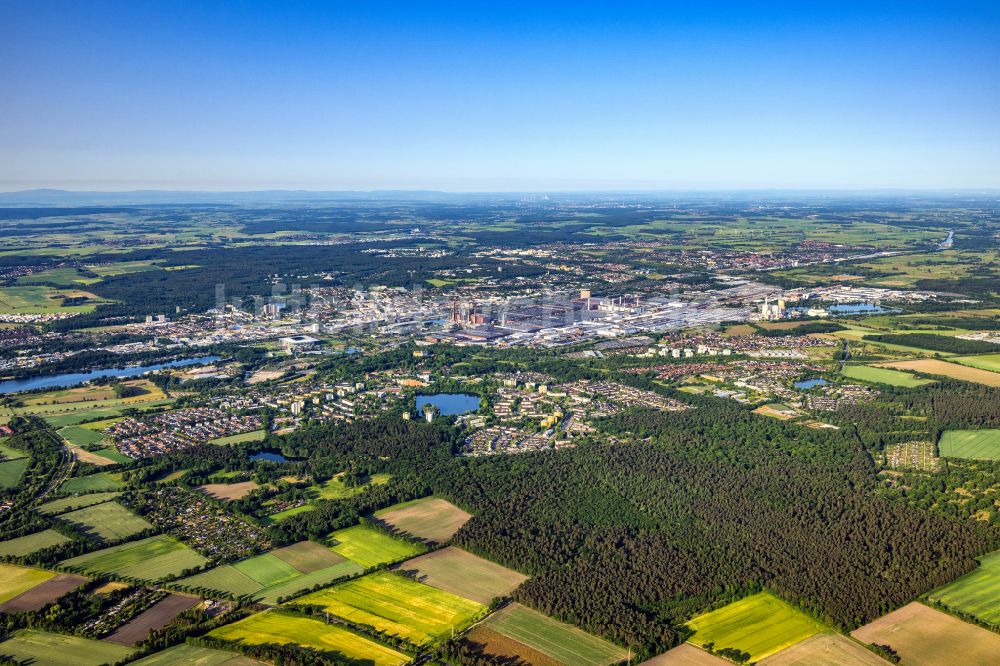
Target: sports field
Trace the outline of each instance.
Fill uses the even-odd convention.
[[[991,665],[997,663],[997,657],[1000,653],[1000,635],[966,622],[917,602],[913,602],[852,632],[853,637],[865,643],[874,643],[890,646],[899,656],[902,664],[909,666],[939,666],[947,664],[978,665]]]
[[[750,654],[750,661],[758,661],[817,633],[827,631],[826,627],[770,593],[763,592],[745,598],[690,620],[686,625],[696,633],[688,640],[699,647],[712,643],[716,651],[726,648],[732,648]]]
[[[16,487],[30,462],[29,458],[19,458],[17,459],[0,462],[0,488],[4,489]]]
[[[187,666],[249,666],[262,665],[263,663],[233,652],[191,645],[185,643],[171,647],[165,650],[132,662],[131,666],[174,666],[181,663]]]
[[[318,584],[328,584],[346,577],[361,574],[364,568],[317,544],[306,541],[249,558],[233,564],[222,565],[177,582],[179,589],[206,590],[249,598],[268,604],[277,604],[278,600],[309,589]]]
[[[5,602],[37,586],[54,577],[56,573],[30,568],[7,564],[0,564],[0,603]]]
[[[112,491],[120,489],[123,485],[121,481],[121,475],[116,473],[100,472],[86,476],[72,478],[63,483],[59,488],[59,492],[70,493],[91,493],[103,491]]]
[[[99,666],[103,664],[115,663],[128,657],[134,649],[102,641],[35,630],[25,629],[14,634],[12,638],[0,643],[0,654],[11,657],[16,660],[40,666]]]
[[[992,372],[955,363],[933,359],[918,359],[920,360],[896,361],[882,364],[878,366],[888,368],[921,372],[933,375],[939,375],[960,380],[983,384],[989,386],[1000,386],[1000,373]]]
[[[810,637],[759,662],[760,666],[843,666],[848,664],[852,666],[888,666],[888,662],[860,644],[840,634],[822,633]]]
[[[624,661],[628,656],[626,650],[568,624],[563,623],[516,603],[512,603],[488,618],[481,626],[496,632],[545,655],[559,663],[568,666],[603,666]]]
[[[82,533],[106,541],[111,541],[125,538],[154,527],[143,518],[114,501],[110,501],[60,515],[60,519],[70,523]]]
[[[120,492],[110,491],[62,498],[45,503],[39,506],[37,510],[41,513],[51,516],[57,515],[71,509],[79,509],[110,501],[119,496]]]
[[[394,537],[368,525],[360,525],[335,532],[328,536],[335,545],[330,546],[334,552],[366,568],[399,561],[418,555],[424,551],[419,545]]]
[[[302,617],[285,615],[275,611],[266,611],[216,629],[207,634],[211,638],[248,644],[294,644],[324,652],[338,653],[352,659],[368,660],[376,666],[402,666],[410,661],[409,657],[345,629],[316,620]]]
[[[398,570],[414,576],[417,581],[486,605],[494,598],[508,596],[527,579],[527,576],[454,547],[447,547],[416,558],[399,565]]]
[[[942,433],[938,446],[940,456],[945,457],[984,460],[1000,460],[1000,429],[988,429],[986,430],[949,430]]]
[[[1000,373],[1000,353],[994,354],[962,357],[951,359],[964,365],[989,371]]]
[[[19,557],[28,555],[48,547],[67,542],[69,538],[52,529],[48,529],[40,532],[9,540],[0,542],[0,556],[12,556]]]
[[[933,602],[940,602],[948,607],[976,617],[986,623],[1000,625],[1000,551],[985,556],[980,559],[980,565],[973,571],[945,586],[930,593],[927,598]]]
[[[442,498],[429,497],[396,505],[375,513],[375,517],[383,523],[402,532],[429,542],[446,543],[473,516]]]
[[[207,562],[206,558],[186,546],[174,537],[159,535],[67,559],[59,564],[82,572],[105,573],[113,573],[120,576],[150,581],[155,581],[167,576],[180,574],[184,570],[203,565]]]
[[[452,630],[460,632],[486,613],[486,606],[392,573],[379,572],[306,595],[291,602],[297,604],[321,606],[328,612],[356,624],[370,626],[418,645],[424,645],[450,635]]]
[[[932,383],[932,380],[918,378],[909,373],[883,368],[868,366],[845,366],[841,374],[849,378],[870,382],[910,388]]]

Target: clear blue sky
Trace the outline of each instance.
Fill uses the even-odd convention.
[[[189,2],[0,0],[0,190],[46,187],[89,189],[427,188],[453,190],[688,188],[1000,187],[1000,2],[724,2],[492,3],[272,2]]]

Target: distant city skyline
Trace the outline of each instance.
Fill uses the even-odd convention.
[[[1000,8],[996,2],[769,3],[765,9],[745,3],[506,3],[490,9],[475,3],[61,2],[13,0],[0,4],[0,78],[0,192],[42,188],[97,191],[145,190],[246,191],[267,189],[344,190],[437,190],[449,192],[824,189],[984,190],[1000,187]]]

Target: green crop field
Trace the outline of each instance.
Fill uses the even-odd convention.
[[[17,486],[25,470],[31,461],[27,458],[19,458],[17,459],[0,462],[0,489],[13,488]]]
[[[950,608],[969,614],[989,624],[1000,625],[1000,551],[984,556],[980,561],[980,565],[977,569],[928,595],[930,601],[939,602]]]
[[[116,473],[99,472],[87,476],[72,478],[63,483],[59,488],[59,492],[72,493],[89,493],[118,490],[122,487],[121,475]]]
[[[37,569],[6,564],[0,564],[0,603],[5,602],[29,590],[54,577],[54,573]]]
[[[117,449],[109,447],[93,451],[93,453],[97,455],[117,463],[124,463],[131,462],[132,459],[120,453]]]
[[[25,629],[14,634],[12,638],[0,643],[0,653],[21,662],[46,666],[97,666],[121,661],[133,653],[134,649],[109,642],[36,630]]]
[[[230,594],[234,596],[251,598],[267,604],[277,604],[279,598],[284,598],[309,589],[318,584],[326,584],[362,573],[363,567],[348,561],[317,544],[305,542],[252,557],[233,564],[222,565],[179,581],[178,588],[193,590],[201,589]]]
[[[35,285],[23,286],[0,287],[0,314],[41,314],[62,312],[63,313],[80,313],[92,311],[101,300],[92,294],[71,289],[65,290],[58,290],[47,286]],[[93,299],[93,303],[73,306],[62,306],[63,296],[76,296],[84,294]]]
[[[70,509],[78,509],[110,501],[119,496],[121,492],[107,492],[91,493],[84,495],[62,498],[48,502],[39,506],[37,510],[41,513],[48,515],[56,515],[64,512]]]
[[[299,506],[295,507],[270,515],[263,519],[264,524],[269,524],[276,523],[298,514],[316,510],[315,506],[311,504],[304,504]]]
[[[336,476],[321,485],[312,486],[310,490],[315,493],[316,499],[333,500],[350,498],[362,492],[371,485],[381,485],[386,483],[391,479],[391,475],[387,474],[376,474],[371,476],[367,483],[353,487],[347,487],[343,482],[341,476]]]
[[[196,646],[185,643],[171,647],[165,650],[140,659],[131,663],[131,666],[174,666],[181,663],[187,666],[253,666],[263,663],[233,652],[205,647]]]
[[[943,432],[938,444],[939,456],[944,457],[986,460],[1000,460],[1000,429],[985,429],[983,430],[950,430]]]
[[[69,538],[51,529],[1,542],[0,543],[0,556],[12,556],[19,557],[28,555],[48,547],[67,542]]]
[[[178,582],[178,586],[182,589],[197,590],[202,589],[231,594],[235,596],[244,596],[256,592],[262,588],[261,584],[237,570],[231,565],[222,565],[194,575]]]
[[[94,573],[112,573],[125,577],[154,581],[167,576],[180,574],[184,570],[204,565],[208,560],[173,537],[163,535],[159,535],[86,554],[63,561],[61,565],[80,571]]]
[[[829,629],[770,593],[763,592],[745,598],[695,618],[686,625],[696,633],[688,640],[699,647],[714,643],[714,649],[734,648],[750,654],[750,661],[758,661],[815,634]]]
[[[253,594],[252,598],[261,603],[272,605],[279,603],[279,599],[283,599],[310,590],[317,585],[327,585],[343,579],[361,574],[364,570],[361,566],[348,561],[318,570],[261,590]]]
[[[274,611],[266,611],[216,629],[207,634],[211,638],[248,644],[293,644],[323,652],[335,653],[357,660],[368,660],[376,666],[402,666],[410,661],[409,657],[335,625],[329,625],[319,620],[281,614]]]
[[[970,356],[954,358],[949,360],[965,365],[976,368],[1000,373],[1000,354],[986,354],[988,355]]]
[[[481,625],[545,655],[557,662],[568,665],[599,666],[618,663],[626,659],[627,654],[625,650],[604,640],[518,604],[512,603],[490,617]]]
[[[422,553],[425,549],[415,544],[389,535],[377,529],[364,525],[359,525],[332,533],[329,537],[336,542],[332,547],[333,551],[367,568],[407,559]]]
[[[909,388],[921,386],[932,382],[930,380],[918,378],[909,373],[890,369],[867,366],[845,366],[842,371],[843,375],[849,378],[865,381]]]
[[[322,606],[328,612],[356,624],[370,626],[418,645],[424,645],[447,636],[453,631],[462,631],[487,612],[484,605],[420,583],[394,573],[378,572],[297,598],[293,604]]]
[[[105,541],[113,541],[131,536],[152,527],[143,517],[133,513],[117,502],[105,502],[100,504],[62,514],[60,518],[72,524],[86,535],[96,537]]]
[[[79,426],[67,426],[58,430],[58,434],[70,443],[78,446],[85,447],[99,442],[104,439],[104,434],[97,431]]]
[[[2,444],[0,444],[0,457],[4,460],[11,460],[22,459],[28,457],[27,453],[18,449]]]
[[[258,583],[262,588],[277,584],[298,576],[301,573],[290,565],[269,553],[265,553],[236,563],[232,565],[234,569]]]
[[[265,430],[259,430],[232,435],[210,440],[209,443],[220,445],[224,445],[240,443],[252,441],[261,441],[265,438],[267,434]]]

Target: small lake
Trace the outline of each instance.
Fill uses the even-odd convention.
[[[167,368],[212,363],[222,358],[218,356],[203,356],[143,366],[116,368],[108,368],[76,373],[66,373],[54,375],[45,375],[23,379],[0,382],[0,394],[12,393],[30,390],[63,387],[72,387],[101,377],[134,377],[153,371]]]
[[[469,413],[478,410],[480,405],[480,397],[467,394],[435,394],[433,395],[416,395],[416,405],[417,413],[422,414],[424,404],[431,404],[438,408],[440,415],[447,416]]]
[[[828,384],[827,380],[820,378],[812,378],[810,379],[800,380],[793,383],[793,387],[800,389],[810,389],[819,386],[824,386]]]
[[[281,462],[292,462],[292,459],[287,458],[278,451],[272,450],[266,450],[255,453],[249,456],[249,459],[253,461]]]

